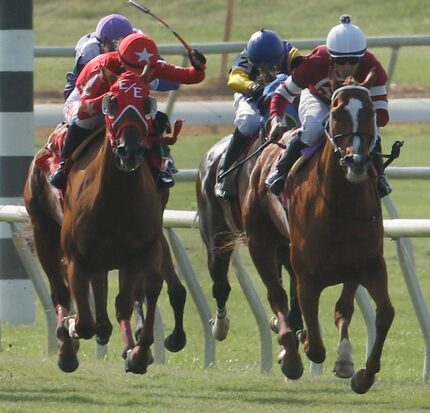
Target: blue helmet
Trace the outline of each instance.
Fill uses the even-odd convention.
[[[274,32],[266,29],[262,29],[253,34],[248,41],[245,51],[247,54],[249,62],[254,66],[259,68],[279,66],[281,63],[284,56],[284,45],[280,37]]]
[[[112,14],[104,17],[98,22],[95,33],[97,38],[100,42],[104,42],[106,39],[110,41],[117,41],[125,37],[133,32],[133,28],[129,20],[125,17],[121,15],[117,14]]]

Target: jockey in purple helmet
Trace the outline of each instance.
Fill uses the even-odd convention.
[[[103,53],[117,50],[120,41],[129,34],[142,32],[138,29],[133,28],[128,18],[118,14],[111,14],[101,18],[97,25],[95,32],[89,33],[82,37],[75,46],[75,63],[73,72],[67,72],[67,82],[64,89],[64,98],[67,99],[75,87],[76,80],[79,74],[87,63],[95,57]],[[178,83],[167,81],[160,81],[156,78],[149,87],[154,90],[165,91],[179,88]]]

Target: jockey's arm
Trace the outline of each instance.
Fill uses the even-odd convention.
[[[250,80],[249,73],[238,69],[232,69],[229,75],[227,86],[234,90],[235,92],[242,93],[248,93],[250,87],[254,82]]]
[[[157,78],[165,80],[182,84],[194,84],[199,83],[204,80],[205,76],[205,72],[197,69],[192,66],[185,68],[166,63],[162,63],[157,65],[151,75],[151,80]]]
[[[155,79],[150,82],[150,89],[163,92],[166,91],[176,90],[179,89],[180,83],[173,81],[165,79]]]
[[[78,114],[79,119],[86,119],[91,118],[98,115],[102,113],[102,101],[107,92],[99,96],[94,97],[86,96],[82,96],[80,99]]]

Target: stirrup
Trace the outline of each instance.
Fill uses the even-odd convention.
[[[163,171],[159,173],[157,185],[159,189],[167,189],[172,187],[175,185],[175,181],[173,177],[170,173],[166,171]]]
[[[381,199],[386,196],[390,194],[392,192],[392,188],[387,179],[386,175],[384,174],[383,174],[377,177],[377,187],[379,195]]]
[[[275,171],[275,173],[267,177],[265,183],[266,187],[275,195],[279,196],[284,186],[286,177],[278,172],[279,171]]]
[[[225,184],[222,180],[221,182],[217,182],[214,187],[214,192],[216,197],[221,199],[228,200],[232,199],[234,198],[234,194],[233,196],[232,192],[225,188]]]
[[[61,190],[65,187],[67,180],[65,165],[61,165],[61,163],[60,163],[56,171],[50,175],[49,174],[48,180],[50,184],[56,188]]]

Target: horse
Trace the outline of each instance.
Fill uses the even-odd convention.
[[[326,352],[322,341],[318,319],[319,296],[326,287],[343,283],[343,290],[335,306],[335,323],[339,331],[340,341],[334,371],[341,378],[351,378],[351,387],[357,393],[365,393],[370,389],[380,368],[380,360],[384,342],[394,316],[394,310],[387,291],[387,272],[383,252],[383,222],[380,197],[377,190],[376,175],[371,166],[371,152],[377,136],[375,113],[369,90],[373,83],[375,75],[373,69],[360,85],[351,76],[342,84],[338,82],[335,73],[331,72],[329,77],[333,92],[327,125],[325,131],[326,138],[318,153],[296,170],[294,177],[288,180],[289,194],[288,220],[291,264],[296,277],[297,295],[307,330],[304,339],[304,350],[308,358],[315,363],[321,363],[325,360]],[[245,225],[251,245],[256,240],[253,253],[270,266],[272,245],[274,236],[262,217],[269,198],[263,183],[267,172],[276,155],[273,148],[265,151],[259,159],[251,175],[249,192],[244,202],[244,208],[249,210],[244,215]],[[363,285],[376,303],[376,339],[366,363],[366,368],[354,373],[348,329],[354,309],[354,296],[359,285]],[[289,331],[289,326],[285,321],[287,313],[285,309],[286,301],[274,274],[263,268],[260,272],[268,289],[269,300],[274,310],[278,309],[278,321],[279,331]],[[255,237],[250,238],[252,233],[259,234],[263,242]]]
[[[215,197],[214,188],[217,178],[218,166],[232,135],[225,137],[214,145],[204,156],[199,166],[196,187],[200,233],[206,248],[208,269],[212,280],[212,294],[216,302],[216,313],[210,321],[213,337],[220,342],[227,337],[230,325],[226,307],[231,288],[228,278],[228,270],[232,254],[236,246],[243,241],[247,242],[252,259],[263,281],[266,277],[262,274],[268,270],[274,278],[277,288],[276,294],[282,295],[286,300],[287,295],[282,284],[282,267],[288,270],[290,280],[291,311],[287,304],[281,309],[286,316],[286,321],[291,327],[291,335],[280,340],[284,348],[292,347],[287,356],[281,352],[280,363],[287,376],[293,379],[298,378],[304,370],[297,351],[298,340],[303,329],[302,317],[295,293],[295,276],[290,264],[289,255],[289,242],[284,224],[285,214],[278,201],[272,196],[265,195],[265,202],[274,206],[270,208],[263,207],[257,221],[261,223],[261,233],[249,226],[245,220],[248,207],[245,207],[245,201],[250,190],[250,180],[254,172],[258,154],[273,147],[280,148],[265,139],[266,135],[264,129],[256,136],[238,162],[241,166],[236,169],[234,177],[228,178],[235,182],[237,198],[229,201]],[[272,330],[277,331],[277,320],[273,317],[270,323]],[[262,253],[256,246],[260,241],[264,243],[264,250],[267,254]],[[290,116],[287,127],[292,128],[296,124]],[[279,313],[279,309],[274,309],[275,316]],[[287,357],[292,361],[286,364]],[[284,341],[289,341],[288,346]]]
[[[90,339],[95,335],[98,343],[107,344],[112,331],[106,308],[108,270],[119,269],[119,293],[115,300],[116,313],[123,339],[123,356],[126,360],[126,371],[144,374],[152,358],[149,347],[153,342],[153,328],[155,307],[164,277],[169,286],[170,303],[174,306],[176,324],[174,332],[165,341],[165,346],[176,351],[185,345],[185,335],[182,324],[185,291],[174,270],[169,248],[162,231],[162,214],[168,199],[168,190],[158,192],[146,154],[155,140],[151,134],[154,115],[145,79],[127,72],[113,82],[110,93],[104,98],[106,132],[99,132],[74,162],[70,172],[62,207],[55,189],[47,182],[47,173],[36,165],[37,154],[31,165],[24,190],[24,201],[31,219],[37,255],[49,279],[52,299],[57,316],[58,366],[65,372],[75,371],[78,366],[76,338]],[[146,300],[146,320],[139,330],[136,346],[131,333],[130,321],[134,299],[141,300],[142,290]],[[91,282],[95,303],[95,321],[91,314],[88,297]],[[69,316],[72,300],[76,305],[76,316]],[[130,97],[130,91],[136,93],[137,100]],[[146,94],[142,100],[142,90]]]

